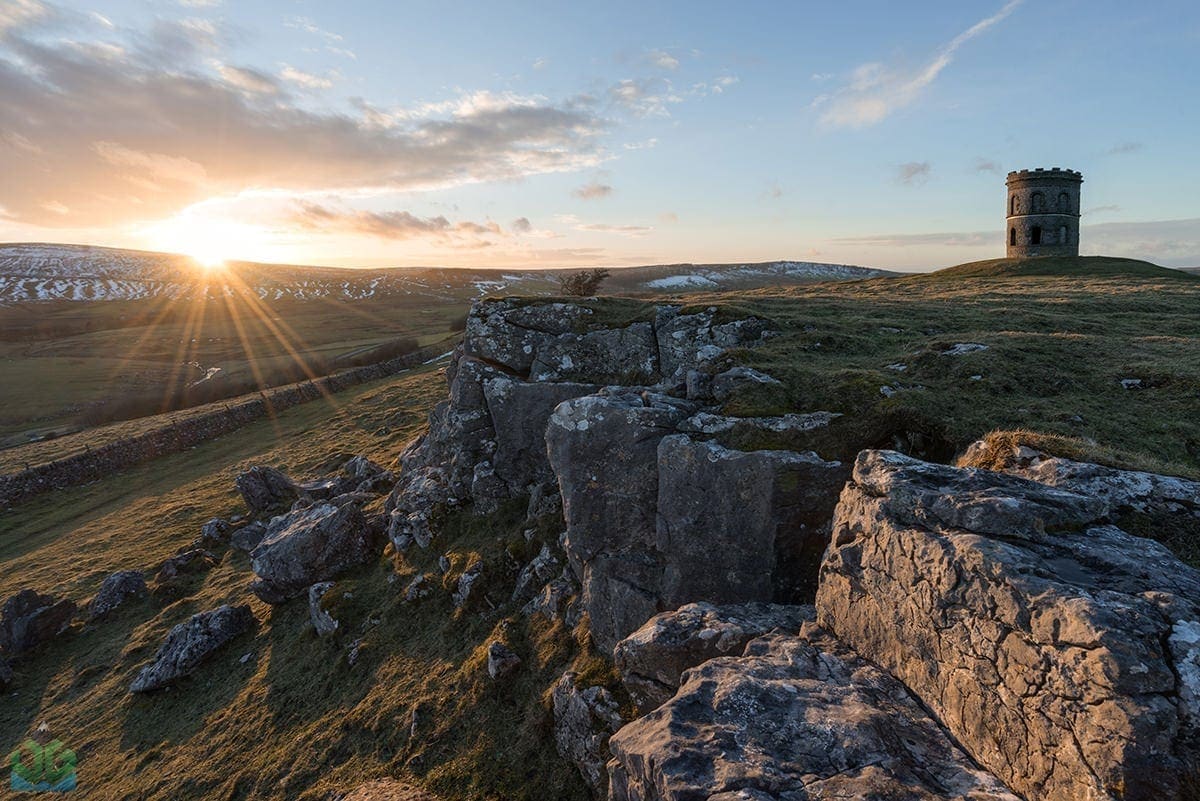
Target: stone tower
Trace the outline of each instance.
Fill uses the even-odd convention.
[[[1007,213],[1007,257],[1012,258],[1039,256],[1078,256],[1079,249],[1080,191],[1083,180],[1080,172],[1055,168],[1049,169],[1024,170],[1010,172],[1007,177],[1008,200]]]

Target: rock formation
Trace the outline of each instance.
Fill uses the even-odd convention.
[[[194,615],[188,620],[173,627],[158,650],[152,663],[142,669],[129,687],[131,693],[143,693],[162,688],[189,674],[229,641],[253,628],[256,622],[249,606],[224,606]]]
[[[313,584],[333,578],[345,569],[363,564],[379,555],[378,541],[358,507],[349,502],[338,506],[331,503],[322,503],[273,518],[264,537],[251,554],[251,567],[257,578],[250,588],[260,599],[276,605],[303,593]]]
[[[131,570],[113,573],[104,580],[89,606],[89,618],[95,620],[104,618],[128,599],[144,596],[148,589],[141,571]]]
[[[57,636],[68,626],[76,611],[76,604],[69,600],[41,594],[31,589],[25,589],[8,598],[0,610],[0,656],[14,656],[33,649]]]
[[[897,677],[931,709],[971,756],[1021,794],[1040,801],[1111,797],[1134,801],[1181,798],[1182,786],[1198,777],[1199,671],[1200,577],[1154,541],[1136,538],[1101,520],[1110,503],[1084,487],[1086,494],[999,473],[926,464],[893,452],[862,452],[839,505],[817,599],[818,621],[848,645]]]

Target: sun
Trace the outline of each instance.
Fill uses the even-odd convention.
[[[201,246],[188,249],[187,255],[205,272],[213,272],[221,270],[227,266],[228,258],[220,251],[214,248]]]

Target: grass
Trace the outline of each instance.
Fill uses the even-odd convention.
[[[524,537],[523,511],[512,507],[488,518],[461,512],[450,515],[432,548],[403,557],[392,554],[342,578],[326,598],[343,626],[330,640],[318,640],[308,626],[304,600],[272,608],[246,593],[251,576],[246,555],[224,550],[214,570],[190,580],[174,603],[151,598],[123,607],[110,620],[76,629],[18,665],[18,689],[0,705],[0,743],[15,743],[44,720],[79,753],[80,786],[92,798],[320,798],[372,778],[398,774],[422,782],[448,799],[586,799],[586,792],[573,769],[547,747],[551,719],[544,694],[568,667],[595,672],[586,634],[523,618],[508,597],[519,566],[559,531],[544,520],[530,542]],[[28,585],[84,601],[114,569],[148,569],[194,539],[205,519],[241,510],[232,477],[252,463],[276,464],[297,476],[321,474],[360,451],[387,465],[424,423],[424,412],[445,393],[443,371],[428,369],[340,393],[336,410],[318,401],[119,476],[28,503],[0,517],[0,598]],[[191,614],[223,603],[250,603],[261,625],[223,650],[175,689],[147,697],[129,696],[125,689],[171,626]],[[483,594],[469,610],[455,611],[445,591],[413,605],[403,602],[404,587],[419,570],[437,576],[437,558],[449,555],[452,571],[438,580],[450,588],[470,561],[484,560]],[[485,676],[486,647],[494,638],[507,642],[524,660],[511,682],[495,684]],[[352,666],[346,661],[349,645],[361,640],[359,660]]]

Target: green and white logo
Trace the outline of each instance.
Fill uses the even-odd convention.
[[[29,738],[9,756],[11,767],[11,789],[17,792],[65,792],[76,789],[76,754],[60,740],[53,740],[43,745]]]

